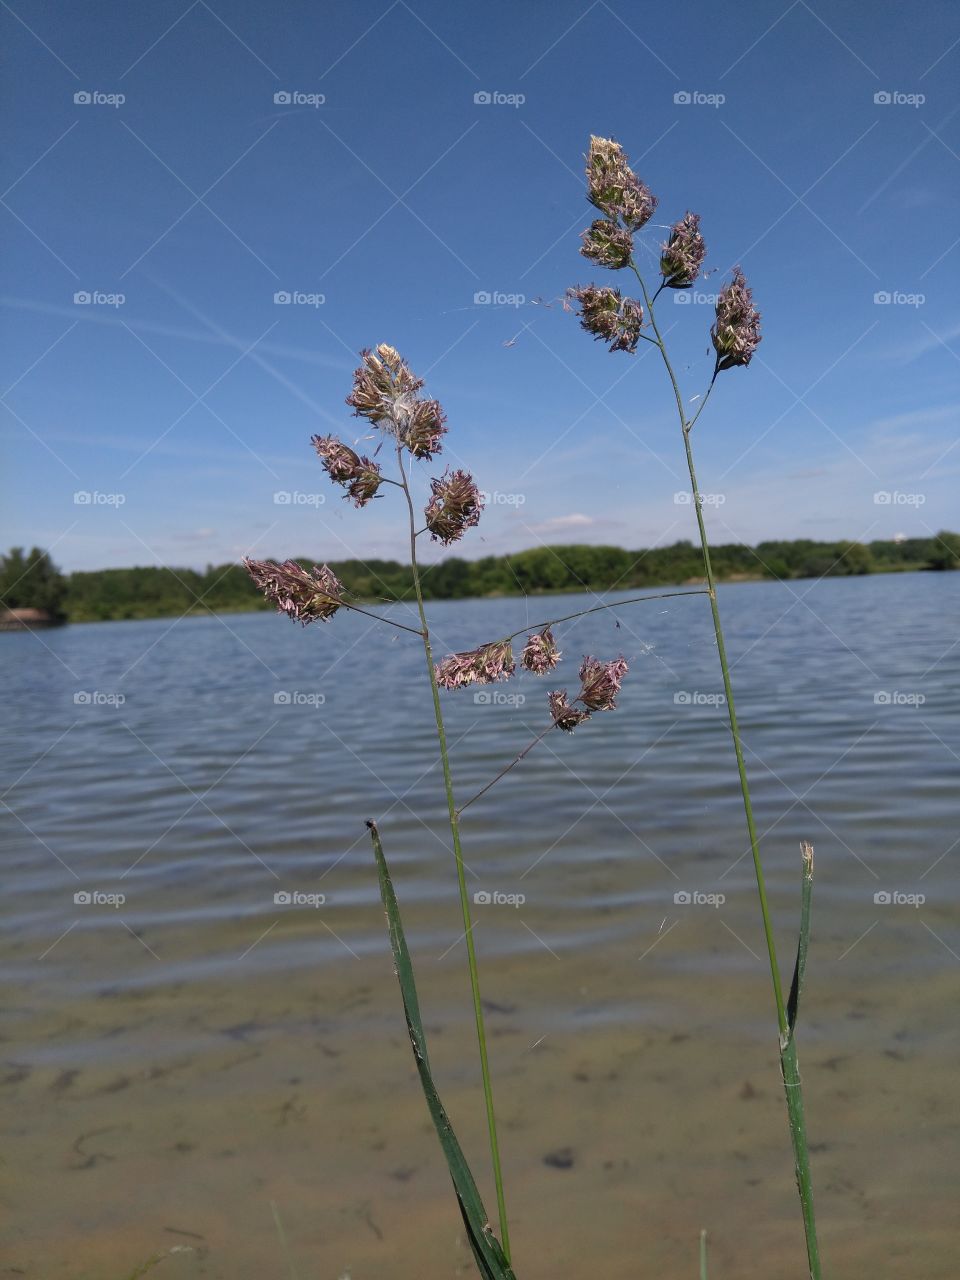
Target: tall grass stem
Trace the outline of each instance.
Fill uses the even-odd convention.
[[[680,387],[655,316],[652,300],[636,263],[631,258],[631,266],[641,285],[648,314],[675,397],[682,434],[703,559],[729,723],[734,747],[748,835],[753,862],[776,1007],[781,1063],[811,1280],[821,1280],[822,1274],[816,1228],[800,1073],[795,1041],[785,1002],[759,844],[716,591],[716,581],[711,562],[710,549],[691,443],[691,428],[706,402],[706,396],[693,419],[688,421]]]
[[[410,543],[412,575],[421,625],[422,639],[431,689],[455,861],[479,1051],[487,1125],[497,1200],[501,1244],[506,1258],[510,1259],[509,1234],[491,1077],[488,1056],[477,960],[463,858],[460,826],[455,800],[447,740],[422,589],[416,546],[417,531],[413,502],[405,471],[401,449],[398,444],[397,453],[402,485],[409,513]]]

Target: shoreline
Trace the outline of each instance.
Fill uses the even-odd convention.
[[[490,600],[546,598],[583,595],[602,596],[619,592],[654,592],[666,589],[705,587],[706,579],[702,577],[690,577],[680,580],[625,587],[539,588],[528,591],[498,591],[479,595],[426,597],[426,604]],[[273,613],[273,609],[258,598],[247,606],[234,605],[218,608],[196,603],[186,609],[142,614],[137,616],[97,618],[86,617],[68,618],[56,626],[89,625],[102,623],[147,621],[196,616],[235,616],[258,613]],[[951,571],[911,565],[894,565],[857,574],[799,575],[795,577],[773,577],[761,574],[733,574],[716,578],[719,586],[755,583],[783,583],[819,581],[838,578],[892,576],[913,573],[936,575]],[[395,605],[416,605],[413,599],[399,598],[387,601],[381,597],[357,595],[354,601],[365,608],[388,607]]]

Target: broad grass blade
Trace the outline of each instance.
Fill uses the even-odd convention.
[[[470,1243],[479,1271],[484,1280],[515,1280],[515,1276],[492,1229],[474,1179],[435,1086],[429,1064],[425,1034],[421,1018],[412,964],[405,938],[398,904],[376,824],[369,822],[381,893],[388,921],[390,941],[401,992],[408,1031],[423,1091],[447,1162]]]

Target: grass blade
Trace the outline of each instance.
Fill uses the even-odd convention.
[[[796,960],[787,1009],[789,1030],[792,1035],[796,1025],[800,995],[802,990],[809,940],[813,871],[813,845],[806,841],[801,841],[802,863],[802,890],[800,927]]]
[[[408,1031],[422,1087],[448,1166],[475,1260],[483,1280],[515,1280],[515,1276],[493,1231],[474,1179],[435,1086],[429,1064],[425,1034],[421,1017],[412,964],[405,938],[398,904],[376,824],[368,821],[375,856],[381,894],[388,921],[390,942],[401,992]]]

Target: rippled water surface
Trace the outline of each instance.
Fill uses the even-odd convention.
[[[90,625],[1,637],[5,934],[4,1125],[7,1266],[28,1277],[122,1277],[162,1250],[169,1275],[440,1278],[470,1270],[404,1038],[364,819],[378,818],[404,911],[444,1094],[487,1191],[460,918],[422,651],[415,638],[354,614],[303,630],[272,614]],[[474,906],[521,1279],[603,1271],[608,1278],[693,1275],[698,1228],[710,1229],[718,1276],[803,1275],[756,894],[706,598],[694,595],[618,607],[557,628],[565,661],[547,682],[524,675],[475,697],[468,691],[444,696],[460,803],[480,788],[545,725],[547,689],[575,684],[582,654],[629,659],[620,708],[567,735],[554,732],[464,817],[470,892],[512,898]],[[816,845],[814,925],[801,1045],[826,1252],[834,1275],[955,1276],[958,1111],[955,1096],[957,978],[960,961],[957,774],[960,761],[960,575],[929,574],[722,587],[721,602],[784,968],[792,961],[802,838]],[[436,649],[448,652],[597,602],[589,596],[433,604]],[[543,1158],[569,1147],[569,1168]]]

